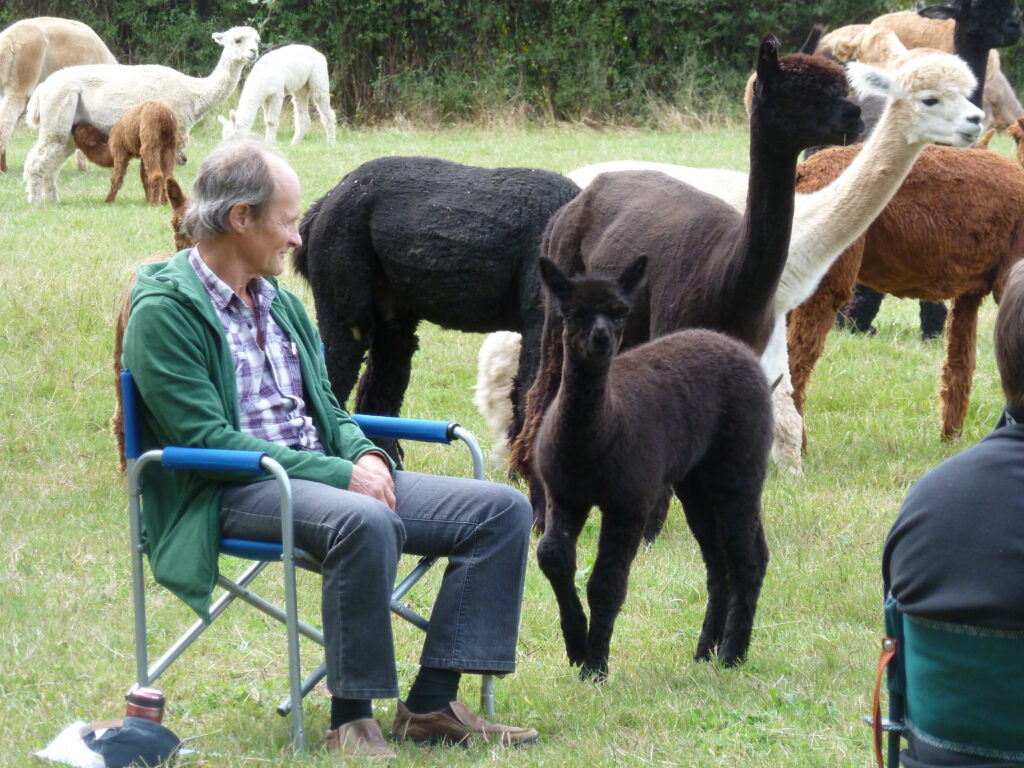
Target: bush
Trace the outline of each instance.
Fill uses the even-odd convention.
[[[527,3],[499,0],[307,0],[9,0],[0,9],[0,26],[26,16],[61,15],[80,19],[94,28],[125,63],[159,62],[202,76],[212,68],[210,33],[244,22],[257,27],[266,46],[299,41],[323,51],[331,65],[335,104],[356,125],[404,114],[431,114],[441,120],[470,119],[502,108],[545,119],[632,122],[650,119],[652,105],[670,106],[692,114],[739,109],[739,90],[763,33],[774,32],[790,50],[799,46],[815,21],[837,25],[864,21],[886,10],[885,0],[822,0],[812,3],[790,0],[758,4],[737,0],[540,0]]]

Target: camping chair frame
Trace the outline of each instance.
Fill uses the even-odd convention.
[[[129,504],[135,635],[136,680],[139,686],[149,686],[238,598],[286,625],[290,692],[277,709],[282,716],[291,714],[291,740],[295,750],[302,750],[305,741],[302,698],[326,675],[325,662],[302,681],[299,648],[299,634],[323,645],[323,633],[298,618],[295,566],[319,573],[319,561],[294,545],[290,480],[280,463],[260,452],[178,447],[141,451],[138,406],[140,397],[129,370],[121,373]],[[144,562],[145,545],[142,534],[140,477],[144,467],[158,461],[167,469],[229,470],[272,475],[279,489],[282,527],[280,544],[233,539],[220,539],[220,553],[254,561],[235,581],[218,573],[217,584],[226,591],[210,606],[210,622],[197,621],[169,647],[159,659],[149,666],[146,633]],[[353,418],[368,437],[404,439],[448,444],[460,439],[470,450],[474,478],[483,479],[484,467],[482,453],[473,434],[453,422],[435,421],[356,414]],[[425,631],[429,621],[399,601],[429,570],[437,558],[424,556],[392,592],[390,607],[394,613]],[[285,609],[271,604],[248,589],[249,584],[272,562],[283,563]],[[493,675],[483,675],[481,689],[481,707],[490,715],[494,714]]]

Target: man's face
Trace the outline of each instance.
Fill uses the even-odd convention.
[[[271,161],[271,168],[275,181],[275,193],[270,203],[264,210],[262,216],[253,220],[243,236],[246,240],[243,254],[253,274],[264,276],[275,276],[283,273],[285,257],[289,249],[301,245],[301,238],[298,231],[298,221],[301,211],[301,188],[298,178],[292,169],[282,161],[275,158]]]

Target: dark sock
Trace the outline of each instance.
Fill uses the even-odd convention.
[[[450,702],[456,700],[461,673],[453,670],[425,667],[421,667],[417,676],[410,689],[405,704],[412,713],[420,714],[442,710],[446,708]]]
[[[353,721],[372,717],[372,701],[368,699],[352,699],[332,697],[331,708],[330,728],[334,729]]]

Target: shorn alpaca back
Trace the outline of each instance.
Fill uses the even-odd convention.
[[[85,24],[74,20],[52,17],[38,17],[18,21],[0,32],[0,159],[0,172],[7,172],[6,149],[16,123],[23,112],[35,87],[56,71],[70,66],[90,64],[116,64],[116,59],[96,33]]]
[[[614,622],[625,598],[629,571],[645,529],[661,504],[665,486],[672,488],[682,503],[688,524],[697,539],[708,570],[708,607],[694,658],[706,661],[716,654],[727,666],[745,659],[768,555],[760,514],[760,499],[766,474],[772,422],[769,390],[759,363],[747,346],[716,331],[688,330],[666,335],[616,356],[622,337],[622,322],[635,296],[647,260],[641,255],[616,279],[581,276],[567,278],[551,261],[541,258],[541,275],[548,290],[549,307],[564,317],[562,374],[555,397],[544,416],[536,439],[536,466],[548,498],[546,527],[537,551],[538,563],[555,591],[569,662],[582,665],[581,675],[603,678],[608,672],[609,645]],[[598,554],[586,589],[591,611],[589,626],[575,587],[577,539],[593,505],[602,509]]]
[[[239,134],[251,131],[259,108],[263,108],[266,143],[275,144],[281,110],[285,96],[292,98],[295,123],[295,130],[291,144],[298,144],[303,138],[309,125],[309,108],[311,100],[325,128],[328,145],[334,145],[336,130],[336,116],[330,105],[330,89],[327,59],[311,46],[293,44],[267,52],[254,65],[243,86],[237,109],[231,111],[228,118],[217,116],[222,125],[222,139],[227,140]]]

